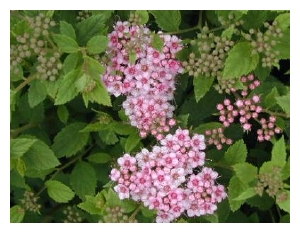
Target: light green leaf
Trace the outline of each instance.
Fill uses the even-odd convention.
[[[76,53],[80,48],[75,40],[68,36],[56,34],[53,34],[52,36],[54,41],[62,51],[62,52],[69,53]]]
[[[236,26],[232,25],[230,26],[222,32],[221,37],[226,37],[227,39],[231,39],[232,36],[234,32],[235,27]]]
[[[17,96],[16,93],[17,95],[17,91],[13,90],[10,90],[10,108],[11,112],[16,110],[15,109],[15,108]]]
[[[87,50],[89,54],[98,54],[104,52],[106,50],[108,43],[108,38],[107,36],[103,36],[99,35],[100,36],[95,36],[90,39],[87,44]]]
[[[288,158],[288,160],[283,168],[281,172],[282,176],[282,180],[285,180],[290,177],[290,158]]]
[[[76,194],[83,200],[84,200],[86,195],[94,195],[95,193],[96,184],[97,180],[95,171],[94,169],[89,163],[80,161],[81,162],[77,162],[74,168],[71,173],[70,182],[71,185]]]
[[[283,191],[284,195],[286,195],[286,200],[282,201],[279,201],[277,198],[276,201],[277,204],[280,208],[281,209],[289,213],[290,213],[290,191],[286,190]]]
[[[134,133],[129,135],[129,136],[126,141],[125,146],[125,152],[129,153],[130,152],[137,146],[141,139],[138,133],[136,132]]]
[[[120,135],[129,135],[135,132],[136,130],[136,128],[126,123],[116,122],[115,123],[113,127],[114,132]]]
[[[23,156],[23,159],[27,170],[45,170],[49,169],[54,168],[60,164],[58,160],[55,156],[53,152],[45,143],[40,140],[37,139],[37,140]]]
[[[76,40],[76,34],[74,29],[73,26],[65,21],[60,21],[60,34],[63,35],[67,36],[73,39],[74,40]]]
[[[243,192],[247,190],[247,185],[238,179],[238,177],[234,176],[233,176],[230,181],[229,183],[228,192],[228,196],[230,207],[230,208],[233,212],[239,209],[240,207],[244,202],[244,200],[235,200],[235,198],[236,198],[242,194]]]
[[[55,105],[61,105],[66,103],[73,99],[78,93],[78,91],[75,85],[73,84],[76,82],[79,72],[78,70],[73,70],[63,77],[61,84],[58,88],[58,92],[55,101]]]
[[[240,163],[245,162],[247,155],[247,148],[243,140],[242,139],[238,141],[231,146],[229,148],[226,152],[224,158],[225,162],[230,165],[234,165]]]
[[[155,21],[160,28],[167,31],[177,31],[181,22],[181,15],[179,10],[150,10],[152,11],[148,11],[154,16],[156,20]]]
[[[65,157],[63,156],[69,157],[76,154],[79,151],[86,145],[89,137],[89,133],[85,133],[81,132],[80,131],[85,128],[86,124],[81,122],[77,122],[68,125],[64,128],[55,136],[54,141],[52,148],[54,152],[58,158]]]
[[[161,36],[157,34],[153,34],[152,37],[152,39],[151,46],[157,50],[161,52],[163,48],[164,42],[164,40],[160,37]]]
[[[20,223],[22,222],[25,215],[25,210],[21,207],[18,205],[16,205],[10,208],[10,223]]]
[[[101,164],[109,162],[111,159],[110,155],[106,153],[97,153],[90,155],[87,159],[92,162],[99,163]]]
[[[254,188],[252,187],[251,187],[247,189],[241,193],[238,197],[234,198],[235,201],[243,201],[252,197],[256,195],[257,195],[257,194]]]
[[[235,172],[237,177],[243,182],[246,184],[247,184],[252,181],[256,179],[257,179],[257,175],[258,171],[257,167],[256,167],[249,163],[245,162],[243,163],[239,163],[234,165],[233,168]]]
[[[102,130],[106,130],[110,128],[110,125],[101,123],[102,122],[95,122],[97,123],[92,123],[86,126],[84,129],[80,130],[80,132],[85,133],[90,132],[94,132]]]
[[[283,96],[276,97],[274,98],[278,101],[277,102],[282,109],[288,114],[290,114],[290,94],[288,93],[287,95]]]
[[[263,104],[265,108],[269,109],[276,105],[276,100],[275,98],[279,96],[279,95],[278,91],[276,87],[273,87],[271,91],[272,92],[267,93],[267,94],[263,100]]]
[[[110,96],[107,91],[107,90],[103,85],[100,79],[95,81],[96,83],[95,87],[90,91],[88,92],[83,92],[82,95],[85,101],[86,108],[87,106],[89,101],[93,103],[95,102],[99,104],[101,104],[105,106],[111,106],[111,100]]]
[[[286,161],[286,148],[284,138],[284,136],[282,136],[279,140],[275,142],[273,147],[272,150],[272,157],[271,161],[283,167],[285,165]]]
[[[18,138],[17,138],[15,139],[11,139],[10,142],[10,156],[12,159],[16,159],[22,157],[30,148],[36,141],[37,143],[37,139]]]
[[[214,77],[207,77],[199,76],[195,78],[194,77],[193,82],[194,86],[195,98],[197,102],[209,91],[213,83],[214,79]]]
[[[98,61],[90,57],[86,56],[84,58],[84,66],[86,70],[85,69],[85,73],[90,75],[94,80],[99,80],[100,75],[105,73],[105,67],[101,65]]]
[[[189,116],[191,114],[183,114],[179,115],[176,117],[177,125],[183,128],[187,128]]]
[[[55,99],[56,96],[59,88],[62,82],[62,78],[60,78],[54,81],[48,82],[46,82],[47,95],[48,94],[51,98]]]
[[[30,83],[30,87],[28,93],[28,99],[30,107],[32,108],[36,106],[40,103],[46,98],[47,94],[46,84],[45,81],[36,79]]]
[[[140,17],[140,24],[145,24],[147,23],[149,19],[149,15],[147,10],[136,10],[136,15],[137,13]]]
[[[280,38],[278,38],[278,40],[276,44],[273,48],[274,51],[278,51],[279,53],[276,57],[279,59],[290,59],[290,29],[284,29],[286,30],[282,31],[283,36]]]
[[[26,166],[24,161],[20,158],[21,159],[17,159],[16,162],[16,169],[21,176],[24,177],[26,170]]]
[[[67,107],[64,105],[60,105],[59,107],[58,105],[57,112],[57,113],[59,120],[65,124],[67,123],[69,117],[69,113]]]
[[[49,181],[45,182],[45,185],[47,188],[48,195],[54,200],[59,203],[66,203],[73,199],[73,198],[75,194],[69,187],[62,183],[58,181],[51,180],[47,180]]]
[[[79,58],[79,54],[77,53],[72,53],[68,55],[65,59],[63,63],[63,70],[65,74],[67,74],[73,70],[77,67],[77,65]]]
[[[134,52],[130,52],[129,55],[129,62],[131,65],[135,64],[136,58],[136,53]]]
[[[78,207],[88,212],[89,214],[100,215],[102,214],[105,206],[105,200],[102,194],[100,193],[99,192],[96,196],[92,196],[88,195],[85,196],[85,201],[79,204]]]
[[[141,208],[141,212],[143,216],[148,217],[153,217],[155,216],[157,211],[153,209],[151,210],[148,208],[144,206]]]
[[[259,61],[259,55],[257,54],[253,55],[252,52],[252,47],[250,43],[251,42],[240,42],[236,44],[235,44],[233,48],[228,52],[228,56],[225,62],[225,67],[223,73],[224,78],[230,79],[231,78],[236,78],[249,73],[255,69]]]
[[[278,15],[275,19],[275,20],[277,23],[278,24],[277,27],[281,28],[283,30],[289,27],[290,25],[290,13],[285,13]]]

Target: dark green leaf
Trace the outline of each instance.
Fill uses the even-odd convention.
[[[90,39],[87,43],[87,50],[89,54],[98,54],[104,52],[106,50],[108,43],[108,38],[107,36],[103,36],[99,35],[100,36],[95,36]]]
[[[110,161],[111,159],[110,155],[106,153],[97,153],[90,155],[87,159],[92,162],[99,163],[106,163]]]
[[[95,194],[96,182],[97,182],[95,170],[94,169],[89,163],[80,161],[80,162],[76,163],[76,164],[71,174],[70,181],[72,187],[76,194],[83,200],[84,200],[86,195],[93,195]]]
[[[148,11],[155,17],[156,21],[155,21],[160,28],[167,31],[177,31],[181,22],[181,16],[180,11],[176,10],[150,10],[152,11]]]
[[[288,92],[288,94],[284,96],[280,96],[275,98],[276,99],[279,106],[288,114],[290,114],[290,95]]]
[[[282,32],[283,36],[280,38],[278,40],[276,44],[273,48],[274,51],[278,51],[279,53],[276,57],[279,59],[290,59],[290,31],[291,30],[287,29]]]
[[[28,99],[30,107],[32,108],[36,106],[40,103],[46,98],[47,94],[46,84],[45,81],[36,79],[30,83],[30,87],[28,93]]]
[[[261,197],[257,195],[250,198],[246,200],[246,203],[250,205],[252,207],[256,207],[260,209],[261,210],[265,210],[265,211],[270,209],[274,203],[274,199],[269,196],[264,192],[262,197]]]
[[[98,134],[101,139],[105,144],[109,145],[113,145],[119,141],[118,137],[116,135],[113,131],[114,130],[110,129],[108,130],[102,130],[98,132]]]
[[[77,122],[68,125],[64,128],[55,136],[54,141],[52,148],[57,157],[60,158],[64,156],[69,157],[76,154],[79,151],[85,146],[88,140],[89,134],[90,133],[87,133],[79,132],[86,127],[86,123]]]
[[[284,139],[284,136],[282,136],[279,140],[275,142],[272,151],[272,157],[271,161],[279,165],[280,166],[284,166],[284,165],[286,162],[286,147]]]
[[[130,135],[129,136],[126,141],[125,146],[125,152],[129,153],[130,152],[137,146],[141,139],[138,133],[136,132]]]
[[[235,201],[243,201],[252,197],[258,194],[256,193],[254,188],[252,187],[251,187],[247,189],[241,193],[238,197],[234,198]]]
[[[95,132],[97,131],[109,129],[110,126],[108,124],[104,124],[100,122],[95,122],[97,123],[92,123],[88,125],[83,129],[79,132],[85,133],[90,132]]]
[[[219,128],[223,126],[223,124],[218,122],[209,122],[211,123],[202,124],[196,127],[193,131],[194,133],[205,134],[205,131],[208,130],[215,129]]]
[[[252,52],[252,47],[250,43],[251,42],[239,42],[228,52],[228,56],[225,62],[225,67],[223,73],[224,78],[236,78],[249,73],[255,69],[259,61],[259,57],[258,54],[253,55]]]
[[[59,107],[58,105],[57,112],[57,113],[59,120],[65,124],[67,123],[69,117],[69,113],[67,107],[64,105],[60,105]]]
[[[176,117],[177,125],[183,128],[187,128],[189,116],[189,114],[183,114],[179,115]]]
[[[48,180],[49,181],[45,182],[45,185],[47,188],[48,195],[54,200],[59,203],[66,203],[73,199],[75,193],[67,186],[58,181]]]
[[[267,108],[268,109],[269,109],[276,105],[276,100],[275,98],[279,96],[279,94],[276,87],[275,87],[270,91],[272,92],[267,93],[267,94],[263,100],[263,107]]]
[[[10,109],[11,111],[15,111],[15,108],[17,96],[17,94],[16,96],[17,92],[13,90],[10,90]]]
[[[224,158],[225,162],[230,165],[234,165],[240,163],[245,162],[247,155],[247,148],[243,140],[239,140],[231,146],[229,148],[226,152]]]
[[[247,184],[252,181],[256,179],[257,179],[257,175],[258,171],[257,167],[253,166],[253,165],[246,162],[242,163],[239,163],[234,165],[233,168],[235,172],[237,177],[243,182],[246,184]]]
[[[119,122],[116,122],[113,128],[114,132],[120,135],[129,135],[133,133],[135,130],[136,132],[136,128],[128,124]]]
[[[25,210],[21,207],[18,205],[16,205],[10,208],[10,223],[18,223],[22,222],[25,215]]]
[[[213,83],[214,79],[214,77],[207,77],[199,76],[193,79],[194,85],[195,98],[197,102],[209,91]]]
[[[245,22],[241,25],[247,30],[249,30],[252,28],[260,28],[265,21],[266,21],[268,16],[268,12],[264,10],[249,10],[245,16],[243,16],[243,21]]]
[[[20,188],[25,188],[25,181],[24,177],[22,177],[18,171],[14,169],[15,170],[10,171],[10,185]]]
[[[235,198],[239,196],[241,194],[247,189],[247,185],[238,179],[238,177],[234,176],[233,176],[229,182],[228,193],[229,202],[231,211],[233,211],[233,212],[239,209],[240,207],[244,202],[243,200],[235,200]]]
[[[37,143],[37,139],[36,139],[19,138],[15,139],[11,139],[10,142],[10,156],[12,159],[16,159],[19,158],[24,155],[24,152],[25,154],[36,141]]]
[[[60,34],[63,35],[67,36],[73,39],[74,40],[76,40],[76,34],[74,29],[73,26],[65,21],[60,21]]]
[[[62,52],[71,53],[76,53],[80,48],[75,40],[68,36],[56,34],[53,34],[52,36],[54,41],[62,51]]]
[[[148,217],[154,217],[155,216],[157,211],[152,209],[151,211],[149,208],[143,206],[141,209],[141,212],[143,216]]]
[[[63,63],[63,70],[65,74],[67,74],[73,70],[77,67],[78,60],[79,58],[79,54],[77,53],[72,53],[68,55],[65,59]]]
[[[156,34],[154,34],[153,33],[152,38],[151,46],[157,50],[161,52],[163,48],[164,42],[162,38],[161,39],[160,35]]]

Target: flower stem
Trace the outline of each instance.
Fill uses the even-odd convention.
[[[279,116],[287,118],[290,118],[289,114],[283,113],[273,112],[269,110],[265,109],[263,109],[263,112],[267,113],[274,116]]]
[[[36,75],[32,75],[34,76],[31,76],[26,79],[17,87],[16,87],[15,91],[18,92],[19,91],[28,84],[33,81],[36,77]]]
[[[131,215],[129,218],[129,221],[132,221],[135,217],[139,211],[140,211],[143,206],[142,202],[135,210]]]
[[[38,125],[31,123],[29,123],[25,125],[15,129],[10,130],[11,138],[14,138],[15,137],[22,132],[34,127]]]

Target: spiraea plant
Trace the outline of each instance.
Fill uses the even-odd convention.
[[[11,11],[10,24],[10,190],[10,222],[97,223],[133,223],[290,222],[290,82],[289,78],[290,46],[290,12],[269,10],[204,10],[143,10],[121,11],[117,10],[33,11]]]

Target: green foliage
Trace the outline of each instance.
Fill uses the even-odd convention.
[[[245,162],[243,163],[239,163],[234,165],[233,168],[235,172],[237,177],[243,182],[246,184],[247,184],[252,181],[256,179],[257,178],[257,174],[258,170],[256,167],[251,164]]]
[[[60,21],[59,26],[60,24],[60,34],[63,35],[70,37],[74,40],[76,40],[76,35],[75,30],[72,25],[68,23],[65,21]]]
[[[53,34],[55,35],[52,35],[54,41],[63,52],[70,53],[74,53],[78,51],[79,49],[79,47],[76,41],[72,38],[68,36],[57,34]]]
[[[38,105],[39,104],[46,98],[47,94],[46,88],[46,84],[44,81],[38,80],[33,80],[35,81],[31,82],[30,87],[28,93],[28,99],[30,107],[32,108]]]
[[[239,209],[240,207],[244,202],[244,200],[239,200],[235,199],[238,198],[243,192],[247,190],[247,185],[242,182],[238,177],[234,176],[233,176],[230,181],[229,183],[228,192],[228,198],[230,206],[230,208],[233,212]]]
[[[195,98],[197,102],[209,91],[213,83],[214,79],[213,77],[205,78],[207,77],[199,76],[201,77],[194,78],[194,86]]]
[[[71,200],[72,200],[75,194],[69,187],[65,185],[58,181],[54,181],[50,180],[44,183],[47,188],[48,195],[54,200],[59,203],[66,203]]]
[[[22,222],[22,221],[24,217],[25,213],[24,209],[23,209],[18,205],[16,205],[10,208],[10,223],[18,223]]]
[[[178,30],[179,26],[181,22],[181,16],[180,11],[176,10],[150,10],[152,11],[148,11],[154,16],[159,27],[167,31],[174,31]]]
[[[108,38],[105,36],[104,36],[98,35],[100,36],[95,36],[90,39],[87,43],[87,51],[91,54],[98,54],[105,51],[108,43]]]
[[[224,162],[230,165],[234,165],[240,163],[245,162],[245,160],[247,156],[247,149],[245,144],[243,140],[239,140],[231,146],[229,148],[226,152],[224,158]]]

